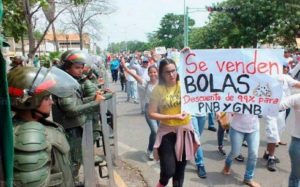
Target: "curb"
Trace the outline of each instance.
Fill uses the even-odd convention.
[[[119,174],[115,171],[113,171],[114,178],[116,186],[119,187],[128,187],[123,180]]]

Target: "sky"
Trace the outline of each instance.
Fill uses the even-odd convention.
[[[184,0],[110,0],[111,4],[117,8],[115,12],[111,14],[106,16],[102,16],[101,21],[101,41],[96,43],[102,48],[106,48],[109,43],[114,42],[129,41],[134,40],[143,41],[147,41],[147,34],[152,32],[158,30],[161,20],[166,13],[183,14],[184,12]],[[189,8],[205,8],[206,6],[210,6],[215,3],[223,1],[224,0],[185,0],[186,4]],[[208,18],[209,13],[205,10],[197,12],[191,13],[188,15],[196,22],[195,26],[199,27],[204,25]]]

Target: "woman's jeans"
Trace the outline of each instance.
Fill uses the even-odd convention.
[[[289,154],[291,162],[291,172],[289,178],[289,187],[300,187],[300,165],[299,167],[300,159],[300,138],[292,137],[291,143],[289,149]]]
[[[137,96],[137,82],[135,81],[128,81],[126,82],[127,86],[127,100],[129,101],[131,98],[135,100],[133,101],[137,101],[138,97]]]
[[[240,132],[232,128],[230,128],[229,133],[230,134],[231,150],[227,157],[225,161],[226,166],[228,167],[232,166],[233,158],[237,157],[240,153],[241,148],[244,140],[247,142],[248,146],[248,157],[246,165],[246,171],[244,176],[244,180],[248,181],[252,180],[253,176],[254,176],[254,172],[256,165],[258,152],[259,144],[260,139],[259,130],[255,131],[251,133],[246,133]]]
[[[149,141],[147,151],[152,152],[153,150],[153,148],[155,141],[158,128],[158,121],[156,120],[150,119],[148,113],[148,108],[149,104],[147,102],[145,105],[145,118],[148,125],[150,129]]]
[[[200,140],[200,137],[203,131],[206,119],[206,116],[193,116],[192,119],[193,129],[194,127],[195,133],[199,138]],[[202,147],[201,145],[197,150],[195,157],[195,162],[197,166],[204,166],[203,156],[203,152]]]

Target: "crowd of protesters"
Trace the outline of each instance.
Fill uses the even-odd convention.
[[[263,157],[266,161],[266,168],[272,172],[277,171],[276,164],[280,163],[280,159],[275,154],[277,145],[288,145],[279,138],[285,129],[286,118],[292,108],[295,112],[296,119],[293,125],[292,139],[289,149],[291,164],[291,170],[288,187],[300,187],[300,128],[298,124],[300,106],[299,102],[300,94],[291,94],[291,88],[300,88],[300,59],[298,53],[292,54],[286,51],[285,56],[286,60],[283,64],[283,74],[277,77],[283,88],[283,99],[280,105],[280,111],[277,117],[230,113],[202,113],[191,115],[181,110],[181,104],[180,87],[178,71],[178,64],[171,54],[158,54],[154,51],[142,54],[142,52],[113,54],[106,57],[106,65],[110,70],[113,84],[120,81],[121,89],[127,93],[126,101],[139,104],[141,113],[145,115],[145,121],[148,125],[150,130],[148,144],[145,152],[149,160],[160,160],[160,177],[157,183],[157,187],[167,186],[171,178],[174,187],[183,187],[185,168],[188,160],[195,159],[197,173],[200,178],[208,177],[205,169],[203,149],[200,145],[200,141],[207,118],[208,118],[208,130],[217,132],[216,137],[218,141],[216,148],[219,154],[225,157],[224,167],[221,172],[225,175],[230,175],[234,159],[244,163],[244,158],[241,154],[242,144],[248,148],[248,153],[243,183],[252,187],[257,187],[261,185],[254,181],[254,177],[260,140],[260,118],[266,122],[265,134],[267,141],[266,148]],[[98,112],[98,106],[100,101],[107,98],[103,93],[98,91],[97,84],[87,88],[90,83],[90,76],[82,74],[87,62],[83,54],[77,51],[69,52],[66,57],[62,55],[61,60],[53,59],[53,65],[58,67],[74,78],[76,83],[81,84],[80,95],[70,95],[64,98],[53,96],[55,102],[53,119],[61,124],[71,147],[67,149],[71,154],[72,168],[68,167],[69,175],[77,176],[79,168],[82,163],[81,147],[82,133],[85,120],[88,114]],[[9,74],[20,71],[26,76],[26,71],[39,74],[40,63],[36,55],[33,64],[36,69],[29,69],[23,72],[21,68],[27,64],[26,59],[20,56],[11,59]],[[26,109],[28,115],[32,115],[32,121],[43,121],[49,114],[47,107],[47,115],[39,111],[41,107],[37,106],[33,113],[29,113],[31,108]],[[228,155],[223,147],[223,140],[229,135],[231,148]],[[25,119],[23,115],[25,110],[15,105],[16,119]],[[53,102],[47,89],[47,95],[38,102],[47,102],[50,108]],[[84,98],[90,97],[88,102],[84,103]],[[190,49],[184,49],[180,53],[185,53]],[[221,121],[226,118],[226,125]],[[77,120],[78,124],[71,122],[73,120]],[[75,108],[79,104],[82,108]],[[76,180],[68,183],[77,182]],[[71,124],[76,126],[67,126]]]
[[[278,145],[286,145],[287,143],[281,141],[280,136],[284,130],[286,119],[289,114],[290,108],[294,108],[296,114],[298,109],[298,97],[294,96],[290,98],[292,88],[300,88],[300,84],[297,77],[300,73],[300,59],[298,53],[285,52],[286,61],[282,62],[283,66],[283,74],[278,77],[278,81],[283,85],[283,100],[282,109],[277,118],[266,116],[260,116],[232,113],[207,113],[196,114],[192,116],[180,110],[180,84],[178,83],[179,77],[177,71],[178,67],[172,58],[167,55],[158,55],[153,52],[150,54],[143,54],[138,52],[131,54],[120,54],[113,57],[118,59],[119,69],[118,67],[120,81],[122,90],[127,92],[127,101],[133,100],[134,103],[140,103],[141,114],[145,114],[145,120],[149,127],[150,131],[148,146],[146,150],[146,155],[149,160],[160,160],[160,177],[157,187],[166,186],[172,177],[173,186],[183,186],[184,173],[186,161],[195,158],[197,173],[200,178],[204,178],[208,177],[204,165],[205,155],[203,155],[203,149],[198,142],[202,134],[207,117],[208,119],[208,130],[218,133],[216,135],[218,142],[217,149],[220,155],[226,157],[224,167],[222,171],[224,175],[230,175],[233,159],[240,162],[244,162],[244,158],[241,154],[241,146],[248,147],[248,154],[246,164],[246,168],[243,181],[247,186],[258,187],[261,185],[254,181],[256,163],[259,156],[258,151],[260,140],[260,117],[266,124],[265,135],[267,139],[266,150],[262,156],[266,161],[266,168],[272,172],[277,171],[276,164],[280,163],[279,158],[275,156],[275,151]],[[289,182],[289,187],[299,187],[300,183],[299,160],[300,155],[298,150],[300,137],[297,129],[292,135],[292,142],[289,150],[292,167]],[[228,134],[230,138],[231,151],[227,154],[223,147],[223,141],[226,139]],[[221,122],[222,115],[226,115],[230,123],[224,126]],[[182,148],[183,142],[190,142]],[[296,123],[295,128],[300,129]],[[116,75],[112,75],[113,81]]]

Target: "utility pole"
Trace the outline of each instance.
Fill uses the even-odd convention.
[[[185,20],[184,24],[185,22],[184,28],[185,32],[184,33],[184,46],[187,47],[188,45],[188,24],[189,26],[188,20],[189,18],[188,13],[189,9],[187,5],[185,8]]]
[[[189,44],[188,43],[188,39],[189,27],[188,29],[189,23],[189,13],[200,12],[206,11],[206,9],[204,8],[190,8],[187,6],[185,6],[184,23],[184,45],[186,48]]]
[[[184,0],[184,42],[183,43],[185,48],[187,45],[187,28],[186,23],[187,25],[186,21],[187,23],[187,17],[186,13],[187,15],[186,8],[186,0]]]

